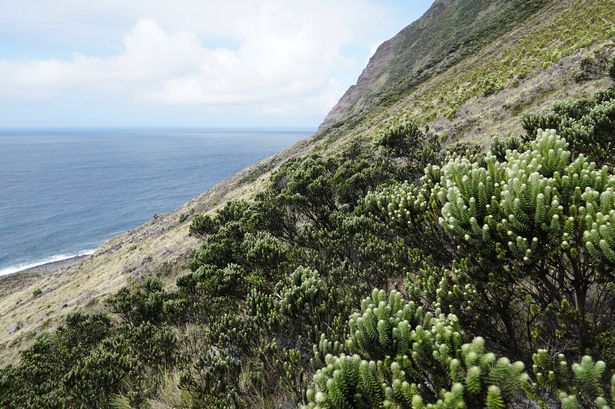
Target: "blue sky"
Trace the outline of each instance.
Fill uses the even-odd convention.
[[[197,127],[316,127],[347,88],[353,84],[378,44],[392,36],[427,10],[432,0],[259,0],[130,0],[103,0],[87,2],[82,0],[32,0],[21,2],[0,0],[0,127]]]

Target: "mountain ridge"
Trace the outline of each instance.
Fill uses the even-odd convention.
[[[379,76],[393,58],[397,43],[402,41],[401,33],[413,27],[420,27],[428,24],[426,20],[442,12],[453,0],[436,0],[430,7],[420,18],[402,30],[395,36],[379,45],[374,53],[370,58],[367,65],[360,74],[356,83],[349,88],[335,105],[328,113],[319,127],[317,132],[321,132],[332,126],[341,119],[359,98],[361,93],[365,91],[370,84]]]
[[[514,0],[448,0],[434,2],[424,15],[378,47],[360,76],[356,84],[350,87],[325,118],[318,130],[322,132],[351,116],[369,111],[372,106],[387,105],[399,97],[400,92],[406,93],[434,75],[445,70],[469,54],[475,52],[512,29],[520,22],[553,3],[549,0],[518,1]]]

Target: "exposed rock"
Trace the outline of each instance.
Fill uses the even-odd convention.
[[[8,332],[10,336],[16,332],[21,329],[21,327],[19,323],[13,323],[10,327]]]

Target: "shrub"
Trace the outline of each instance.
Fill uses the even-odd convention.
[[[444,396],[444,403],[450,405],[464,401],[464,386],[456,381],[463,381],[462,362],[467,362],[470,355],[474,359],[471,364],[480,362],[483,357],[482,342],[479,338],[473,344],[462,347],[465,352],[463,361],[456,359],[461,348],[461,334],[454,316],[433,315],[412,303],[404,303],[399,293],[393,292],[387,297],[383,291],[374,291],[372,297],[363,301],[360,314],[354,314],[348,322],[350,335],[346,340],[344,348],[350,355],[343,353],[336,356],[328,355],[324,358],[326,366],[315,374],[313,386],[307,392],[308,407],[322,407],[337,408],[406,406],[411,407],[422,405],[424,400],[437,400],[441,389],[451,389]],[[470,394],[480,395],[481,384],[480,369],[476,367],[477,371],[472,370],[468,380]],[[489,356],[482,360],[485,365],[489,365],[496,359]],[[510,383],[515,375],[507,374]]]
[[[606,408],[610,399],[615,398],[604,381],[605,367],[603,361],[594,363],[590,356],[583,357],[581,363],[572,364],[573,374],[568,372],[567,363],[561,355],[554,365],[544,349],[533,356],[538,384],[532,383],[523,363],[513,362],[486,351],[484,339],[475,338],[469,343],[461,344],[462,334],[454,315],[445,316],[436,310],[433,315],[411,302],[404,302],[400,294],[394,291],[387,297],[384,292],[374,290],[372,297],[363,301],[360,313],[353,314],[348,321],[349,336],[343,347],[344,352],[333,355],[329,353],[324,357],[324,367],[315,373],[311,387],[306,391],[307,408],[374,408],[379,407],[446,408],[460,407],[483,408],[517,407],[523,401],[543,406],[556,395],[564,407],[578,408],[593,405]],[[331,344],[322,339],[319,345],[326,350],[331,350]],[[615,387],[615,375],[611,380],[611,388]]]
[[[544,114],[526,114],[523,119],[523,125],[527,132],[526,143],[535,138],[539,129],[553,129],[561,136],[565,138],[570,145],[570,149],[573,155],[583,154],[599,165],[614,166],[615,150],[615,144],[612,135],[615,130],[615,94],[611,88],[597,93],[594,100],[578,99],[571,99],[555,102],[552,113]]]
[[[439,224],[456,245],[451,251],[458,258],[467,257],[470,262],[464,271],[475,286],[483,291],[499,289],[492,297],[492,307],[514,288],[510,304],[493,310],[500,311],[504,323],[509,322],[504,344],[511,346],[517,345],[521,323],[515,324],[516,306],[529,300],[536,310],[534,321],[539,324],[531,338],[540,336],[557,343],[562,325],[571,327],[566,336],[577,334],[576,349],[579,353],[594,346],[596,334],[608,327],[610,293],[597,291],[597,287],[613,280],[614,244],[611,239],[615,204],[613,200],[615,178],[606,167],[600,169],[583,157],[572,158],[566,142],[552,131],[540,132],[526,152],[508,151],[505,162],[498,162],[494,156],[487,156],[482,164],[462,158],[452,159],[438,171],[441,180],[433,186],[426,175],[422,189],[403,184],[373,197],[371,201],[381,214],[393,222],[412,227],[432,237],[431,230],[425,231],[424,224],[431,224],[439,212]],[[436,255],[447,243],[446,236],[436,236],[444,239],[439,246],[422,247]],[[521,358],[533,340],[528,338],[527,345],[508,352]],[[415,246],[421,248],[423,244],[419,235]],[[523,282],[531,282],[531,287],[523,287]]]

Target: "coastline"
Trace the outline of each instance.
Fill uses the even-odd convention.
[[[206,212],[222,207],[228,200],[251,198],[263,184],[263,178],[287,159],[310,151],[308,140],[303,140],[269,157],[256,162],[222,180],[193,197],[177,209],[150,219],[134,228],[117,234],[98,246],[93,255],[83,259],[71,258],[74,265],[63,267],[54,263],[49,266],[51,274],[40,273],[44,266],[53,260],[42,260],[38,266],[25,266],[0,277],[0,316],[4,317],[0,322],[0,359],[7,363],[17,363],[21,351],[31,345],[37,334],[57,328],[68,312],[94,305],[98,301],[126,286],[130,279],[145,277],[163,272],[171,277],[183,273],[187,261],[200,242],[189,234],[190,217],[180,222],[180,216]],[[12,331],[14,323],[24,323],[18,331]],[[38,297],[32,295],[37,289],[43,290]]]
[[[90,254],[81,254],[83,255],[78,255],[64,259],[40,264],[40,265],[30,267],[4,275],[0,275],[0,281],[9,278],[14,278],[18,275],[21,275],[29,273],[38,274],[36,273],[45,274],[55,273],[64,268],[72,266],[80,262],[86,258],[90,256]]]
[[[18,271],[12,272],[8,274],[0,275],[0,300],[4,297],[24,289],[31,285],[45,276],[59,273],[71,267],[79,264],[90,256],[82,254],[64,259],[43,263],[39,265],[28,267]]]

